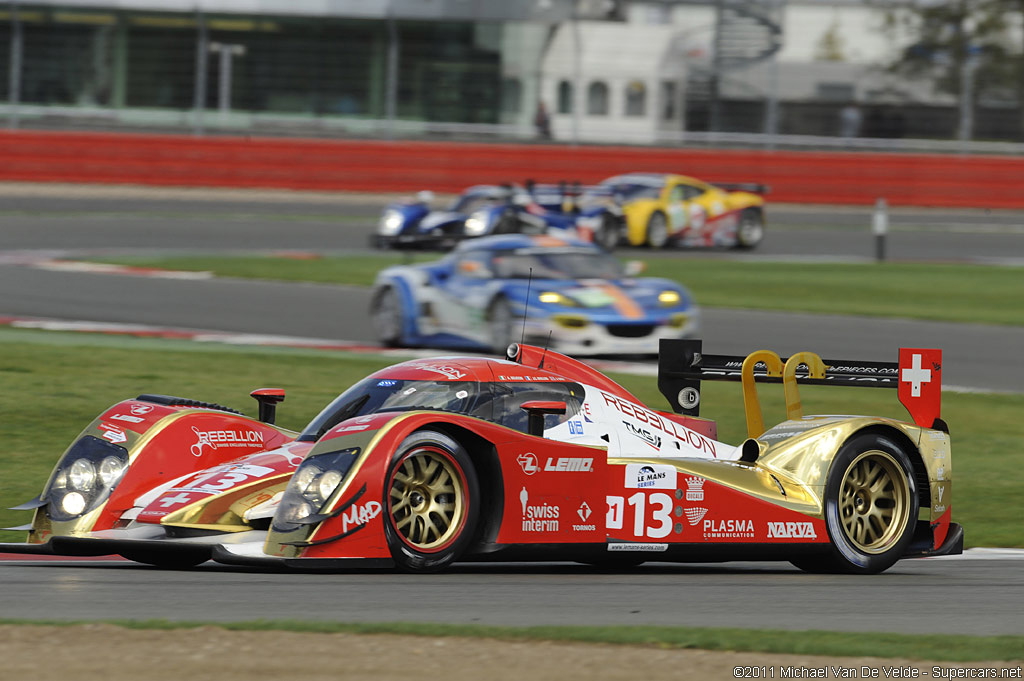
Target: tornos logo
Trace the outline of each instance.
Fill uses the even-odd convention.
[[[517,461],[526,475],[533,475],[541,470],[548,472],[591,472],[593,468],[593,458],[579,457],[563,457],[553,458],[548,456],[542,469],[536,455],[531,452],[527,452],[517,456]]]
[[[527,532],[559,532],[560,507],[545,502],[538,505],[529,503],[529,493],[524,486],[519,494],[522,508],[522,531]]]
[[[625,481],[625,487],[633,489],[676,489],[676,469],[670,465],[660,464],[639,464],[626,464]]]
[[[809,522],[767,522],[767,538],[789,538],[816,539],[817,537],[813,524]]]
[[[577,514],[578,516],[584,524],[573,524],[572,528],[575,531],[595,531],[597,527],[593,524],[586,524],[589,518],[592,514],[592,511],[587,503],[584,501],[577,510]]]
[[[198,457],[202,455],[204,447],[215,449],[222,447],[263,447],[265,438],[261,432],[254,430],[220,430],[202,431],[192,425],[192,430],[198,438],[196,443],[192,445],[190,449],[193,456]]]

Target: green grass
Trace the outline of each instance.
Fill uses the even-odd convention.
[[[679,257],[675,258],[647,258],[645,276],[667,277],[688,286],[700,304],[708,307],[741,308],[850,315],[862,315],[1019,326],[1024,325],[1024,308],[1019,303],[1020,292],[1024,289],[1024,268],[955,264],[891,263],[851,264],[792,263]],[[423,262],[440,256],[420,254],[371,254],[303,259],[275,257],[231,257],[105,258],[104,261],[172,269],[210,271],[223,276],[370,286],[381,267],[408,261]]]
[[[447,624],[399,623],[342,623],[278,620],[211,624],[207,622],[172,622],[164,620],[135,621],[113,620],[107,622],[127,629],[169,631],[213,626],[232,631],[282,631],[318,634],[396,635],[438,637],[464,637],[502,640],[651,646],[663,649],[695,649],[723,651],[855,657],[900,658],[915,660],[956,662],[1021,660],[1024,655],[1024,636],[977,636],[858,633],[854,636],[844,632],[766,630],[749,629],[637,626],[600,627],[596,626],[550,626],[516,627]],[[96,623],[46,620],[33,621],[0,619],[0,624],[67,627]]]
[[[178,341],[0,329],[0,413],[4,445],[0,456],[0,527],[25,524],[31,515],[6,509],[36,496],[57,459],[76,436],[99,413],[116,402],[148,391],[225,404],[255,416],[256,404],[247,394],[256,387],[283,387],[289,396],[278,410],[280,425],[299,430],[326,404],[355,381],[394,361],[388,358],[321,351],[215,346]],[[1018,531],[1024,471],[1017,458],[1024,395],[944,394],[943,418],[950,424],[953,443],[954,519],[965,526],[968,546],[1024,546],[1024,536]],[[907,418],[893,391],[828,387],[802,390],[805,412],[867,414]],[[738,443],[746,436],[738,385],[708,383],[703,393],[702,414],[718,421],[720,440]],[[654,408],[667,408],[651,377],[616,376],[631,391]],[[765,385],[762,392],[767,421],[782,421],[784,408],[781,388]],[[0,541],[23,541],[23,533],[0,533]]]

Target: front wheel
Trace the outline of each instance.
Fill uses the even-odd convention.
[[[800,568],[808,571],[843,572],[859,574],[872,574],[884,571],[904,555],[913,537],[919,506],[915,477],[909,457],[892,439],[880,434],[867,433],[855,437],[842,446],[831,467],[825,489],[825,518],[831,545],[829,554],[792,561]]]
[[[737,230],[735,247],[741,249],[753,249],[763,240],[764,234],[764,225],[762,213],[757,210],[747,209],[741,213]]]
[[[659,249],[664,247],[668,241],[669,237],[669,232],[666,214],[660,211],[655,211],[650,217],[648,221],[646,237],[646,243],[649,247]]]
[[[613,214],[605,214],[601,216],[600,223],[594,236],[594,242],[605,251],[610,252],[614,250],[618,244],[621,236],[620,221]]]
[[[465,448],[449,436],[433,431],[419,431],[407,437],[397,450],[388,469],[384,503],[386,509],[385,534],[392,557],[400,569],[412,572],[433,572],[447,567],[463,553],[472,539],[479,514],[479,485],[473,465]]]

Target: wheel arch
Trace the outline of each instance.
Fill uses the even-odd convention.
[[[415,343],[419,336],[417,318],[419,306],[410,284],[404,277],[397,275],[392,275],[385,278],[380,278],[374,285],[371,295],[371,311],[379,295],[389,288],[396,291],[403,305],[403,310],[408,313],[403,314],[402,335],[401,343],[406,344]]]
[[[848,442],[862,435],[877,435],[889,437],[906,453],[912,465],[919,508],[927,508],[931,505],[928,473],[919,449],[912,439],[903,430],[888,424],[879,423],[864,427],[851,433],[840,445],[837,451]]]
[[[475,552],[481,544],[494,544],[497,537],[503,512],[504,498],[504,487],[500,464],[494,444],[485,438],[463,426],[451,423],[434,422],[425,424],[414,431],[436,431],[448,436],[465,448],[476,471],[479,486],[480,502],[480,511],[479,520],[472,539],[467,552]]]

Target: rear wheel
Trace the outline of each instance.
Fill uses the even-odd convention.
[[[735,247],[741,249],[751,249],[756,247],[763,240],[764,234],[763,216],[759,210],[747,209],[741,213],[737,230]]]
[[[406,438],[392,459],[388,470],[384,506],[387,510],[385,532],[392,557],[400,569],[413,572],[430,572],[440,570],[457,560],[471,541],[477,523],[479,486],[474,468],[465,448],[448,436],[435,431],[419,431]]]
[[[828,554],[792,561],[796,566],[808,571],[871,574],[884,571],[904,555],[912,539],[919,505],[913,468],[908,456],[893,440],[883,435],[869,433],[855,437],[842,446],[830,469],[825,492],[825,516],[831,546]]]
[[[401,344],[405,319],[403,305],[397,291],[390,285],[379,290],[372,298],[370,310],[371,321],[377,338],[382,345],[393,347]]]
[[[669,236],[668,224],[666,214],[660,211],[655,211],[650,217],[648,221],[646,236],[646,244],[652,248],[663,248],[668,241]]]

